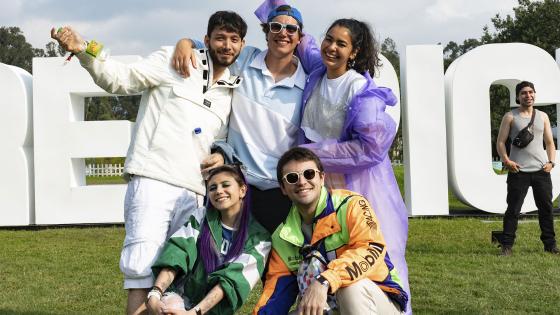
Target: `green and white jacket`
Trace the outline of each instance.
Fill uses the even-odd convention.
[[[232,314],[239,309],[246,300],[250,292],[262,275],[271,247],[270,233],[251,217],[249,221],[248,235],[242,254],[233,261],[226,262],[212,273],[207,274],[203,263],[199,257],[197,249],[197,242],[204,218],[208,219],[210,230],[217,249],[221,248],[222,242],[222,228],[219,212],[212,209],[198,208],[194,213],[180,229],[172,235],[152,268],[155,278],[163,267],[171,268],[177,271],[177,275],[173,285],[168,289],[181,293],[194,305],[198,304],[215,285],[220,284],[226,296],[207,314]]]

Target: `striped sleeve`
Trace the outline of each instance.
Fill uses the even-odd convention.
[[[187,274],[189,270],[192,270],[198,254],[196,243],[200,232],[201,224],[206,212],[204,208],[198,208],[181,228],[175,232],[167,242],[158,258],[152,267],[153,274],[156,278],[162,268],[170,268]]]

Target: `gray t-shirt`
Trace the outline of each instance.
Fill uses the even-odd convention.
[[[305,238],[311,241],[313,233],[313,223],[307,224],[306,223],[302,221],[301,224],[302,233],[304,234]]]
[[[520,170],[524,172],[533,172],[541,170],[548,160],[543,144],[544,126],[543,112],[533,108],[534,111],[536,111],[535,118],[532,128],[534,139],[524,148],[519,148],[512,144],[511,147],[510,158],[521,166]],[[509,137],[512,141],[516,137],[520,130],[526,127],[530,123],[531,117],[524,117],[520,116],[519,109],[512,109],[513,119],[510,130]]]

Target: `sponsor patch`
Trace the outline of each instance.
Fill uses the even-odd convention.
[[[364,199],[360,199],[358,202],[359,205],[365,218],[365,221],[368,226],[373,230],[377,229],[377,225],[373,218],[371,209],[370,208],[368,204]]]
[[[351,280],[352,281],[360,277],[363,273],[367,273],[370,267],[372,267],[380,256],[384,247],[380,244],[370,243],[369,247],[367,250],[369,254],[363,257],[364,260],[358,262],[354,261],[351,265],[345,267],[346,270]]]

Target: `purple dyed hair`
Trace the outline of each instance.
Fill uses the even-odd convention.
[[[247,186],[247,191],[243,201],[241,216],[238,229],[234,236],[233,243],[228,252],[224,258],[224,263],[233,260],[240,256],[243,250],[247,237],[250,212],[250,193],[248,185],[246,183],[246,179],[240,168],[237,166],[224,165],[211,170],[207,181],[217,174],[226,172],[232,175],[232,176],[240,186]],[[218,267],[218,251],[213,241],[208,222],[206,218],[203,221],[201,232],[198,242],[198,252],[204,264],[207,274],[215,271]],[[211,203],[207,201],[207,208],[209,212],[212,209],[216,210]]]

